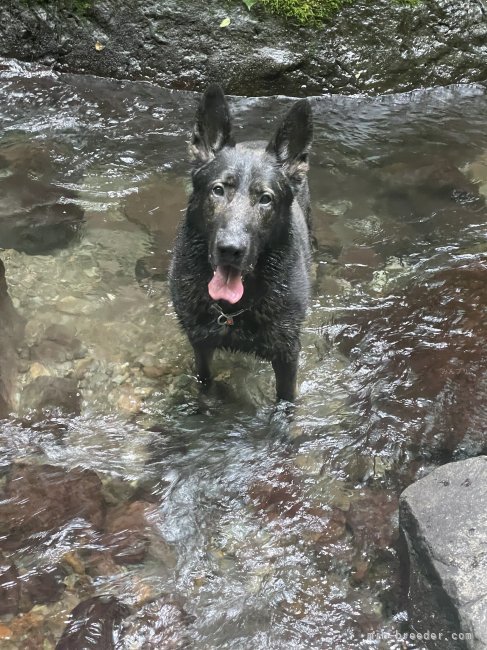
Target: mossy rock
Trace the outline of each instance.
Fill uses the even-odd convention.
[[[324,22],[339,10],[342,6],[353,4],[354,0],[258,0],[254,2],[251,0],[250,5],[256,4],[260,4],[270,13],[281,16],[285,18],[303,25],[318,25]],[[397,4],[404,4],[413,5],[418,4],[419,0],[390,0]],[[242,1],[249,6],[245,0]]]

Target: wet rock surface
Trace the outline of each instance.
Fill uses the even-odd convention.
[[[179,650],[188,647],[191,643],[191,635],[188,628],[193,619],[184,609],[182,604],[173,599],[166,597],[162,597],[141,607],[136,614],[127,620],[122,635],[122,643],[128,648],[138,645],[149,650],[157,650],[164,647],[170,650]]]
[[[59,175],[66,153],[52,142],[52,148],[49,152],[32,142],[17,142],[8,140],[0,142],[0,245],[4,248],[12,248],[30,254],[45,254],[60,247],[68,245],[77,235],[83,220],[84,211],[73,200],[76,194],[69,189],[57,187],[52,176]],[[70,180],[79,176],[76,172]]]
[[[175,2],[96,0],[83,17],[59,5],[13,2],[3,7],[0,31],[1,54],[52,65],[63,71],[87,72],[104,76],[133,79],[150,78],[167,87],[200,91],[211,81],[221,81],[229,93],[244,95],[319,95],[328,93],[399,92],[416,88],[484,80],[487,59],[485,7],[481,0],[473,0],[465,5],[451,0],[424,0],[413,6],[381,0],[372,3],[361,0],[343,8],[328,22],[317,28],[304,28],[265,14],[257,5],[249,12],[241,3],[223,5],[217,1],[192,0],[189,5]],[[227,28],[220,28],[220,22],[227,17],[232,21]]]
[[[373,490],[365,487],[351,504],[346,516],[346,521],[359,547],[369,555],[376,549],[382,550],[392,546],[397,540],[397,523],[398,501],[395,494],[382,490]]]
[[[70,414],[78,414],[80,411],[80,396],[77,383],[75,379],[64,378],[60,377],[38,376],[31,382],[25,386],[22,392],[20,402],[20,412],[28,416],[41,418],[49,414],[61,413]]]
[[[485,551],[487,539],[487,456],[447,464],[433,471],[426,477],[407,488],[401,495],[400,510],[400,524],[406,539],[409,553],[410,569],[409,601],[413,625],[420,631],[441,632],[448,638],[448,647],[454,649],[480,650],[487,647],[487,557]],[[433,649],[445,647],[445,639],[437,638],[428,640],[427,647]],[[457,639],[452,638],[452,633],[465,635]]]
[[[0,563],[0,615],[12,614],[16,615],[20,612],[26,612],[32,609],[35,605],[55,602],[60,598],[65,588],[63,583],[64,573],[59,567],[51,567],[47,569],[38,569],[21,573],[15,564],[6,566]]]
[[[116,646],[117,628],[123,619],[129,614],[129,609],[114,596],[95,596],[80,603],[71,613],[71,619],[56,646],[56,650],[86,650],[102,648],[108,650],[114,650]]]
[[[77,359],[82,357],[82,344],[71,332],[67,327],[57,324],[53,324],[47,327],[42,337],[31,346],[30,351],[30,358],[34,361],[46,364],[53,363],[60,363]]]
[[[138,501],[128,504],[124,503],[108,511],[105,522],[105,529],[106,533],[105,542],[111,550],[112,557],[119,564],[129,564],[144,561],[150,542],[148,517],[150,517],[150,512],[154,505]]]
[[[24,321],[14,307],[11,299],[9,295],[5,274],[4,262],[0,259],[0,418],[6,417],[12,408],[14,397],[14,391],[17,377],[18,363],[18,357],[17,348],[23,336]]]
[[[21,540],[27,535],[57,528],[73,518],[80,517],[96,527],[101,527],[104,516],[104,505],[101,490],[101,481],[93,471],[76,468],[69,470],[50,465],[26,465],[20,464],[13,467],[8,474],[0,506],[0,529],[3,535]]]
[[[445,461],[467,454],[486,453],[485,394],[487,367],[483,351],[487,328],[487,320],[484,307],[487,302],[487,268],[483,263],[467,263],[456,268],[431,274],[427,284],[417,284],[374,311],[374,325],[370,324],[365,313],[363,325],[357,318],[353,327],[344,329],[339,337],[344,350],[350,349],[350,354],[356,365],[361,389],[357,391],[356,398],[367,415],[366,434],[369,445],[379,452],[391,445],[401,444],[401,433],[394,430],[395,418],[408,423],[406,445],[413,454]],[[385,380],[395,388],[386,395],[381,389]]]

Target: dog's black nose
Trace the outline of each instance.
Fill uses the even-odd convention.
[[[242,245],[231,245],[221,244],[217,246],[218,258],[220,264],[225,265],[239,265],[242,261],[246,252],[246,247]]]

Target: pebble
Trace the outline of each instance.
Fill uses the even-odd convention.
[[[72,551],[65,553],[62,557],[62,562],[67,565],[77,574],[84,575],[85,571],[84,565],[79,555],[76,551]]]
[[[30,367],[29,371],[29,375],[30,375],[32,379],[43,376],[50,376],[51,372],[42,364],[38,362],[34,362]]]
[[[166,374],[168,374],[168,369],[162,366],[151,365],[149,366],[143,366],[142,370],[145,376],[152,379],[156,379],[161,377]]]
[[[75,365],[73,374],[74,378],[78,380],[83,379],[94,362],[95,361],[93,357],[85,357],[77,362]]]
[[[57,301],[57,309],[62,312],[73,315],[88,314],[96,310],[97,306],[94,302],[72,296],[67,296]]]
[[[124,392],[119,398],[117,402],[117,406],[123,411],[130,413],[136,413],[140,412],[142,404],[142,400],[138,397],[132,392]]]

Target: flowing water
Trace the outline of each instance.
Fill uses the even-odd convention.
[[[420,648],[391,637],[408,630],[397,525],[398,496],[403,488],[441,462],[485,452],[487,377],[485,353],[487,286],[487,95],[483,86],[452,87],[372,99],[330,97],[314,98],[315,137],[310,178],[314,220],[313,300],[303,333],[297,405],[292,416],[273,406],[274,382],[271,366],[249,357],[222,354],[215,359],[215,384],[208,395],[200,395],[193,375],[190,348],[175,319],[167,288],[167,269],[175,228],[185,206],[187,191],[186,141],[198,99],[190,93],[166,91],[150,84],[56,74],[34,66],[4,60],[0,70],[0,252],[15,313],[14,351],[0,340],[1,370],[12,411],[0,428],[0,635],[2,648],[192,648],[279,649]],[[269,137],[289,98],[236,99],[231,101],[237,139]],[[65,627],[72,609],[79,631]],[[8,383],[3,373],[10,358]]]

